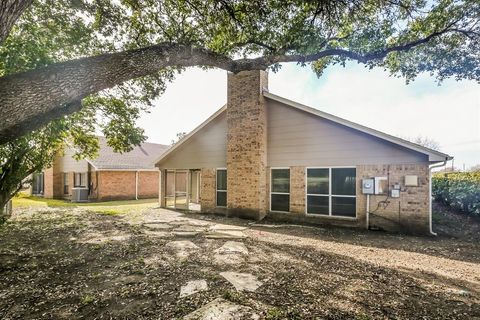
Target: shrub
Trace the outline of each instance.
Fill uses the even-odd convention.
[[[435,200],[439,201],[451,207],[459,210],[465,213],[472,214],[480,216],[480,172],[454,172],[452,173],[437,173],[433,175],[432,184],[432,194]]]

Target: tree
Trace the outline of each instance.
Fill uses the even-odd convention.
[[[117,152],[127,151],[144,140],[143,130],[135,126],[135,122],[149,101],[148,88],[136,91],[125,86],[90,96],[82,101],[82,110],[68,116],[61,117],[34,131],[0,146],[0,220],[2,220],[4,206],[24,185],[32,174],[50,166],[57,155],[61,153],[66,145],[75,149],[77,158],[95,157],[98,149],[98,140],[95,134],[100,130],[105,135],[109,144]],[[34,18],[27,13],[19,27],[13,29],[8,39],[0,49],[0,74],[10,74],[52,63],[88,51],[91,43],[91,30],[71,23],[56,23],[46,28],[43,24],[23,23]],[[83,46],[76,45],[77,40],[82,40]],[[164,73],[164,79],[168,79],[168,73]]]
[[[422,136],[420,135],[415,138],[404,138],[404,139],[433,150],[440,150],[440,144],[435,140],[426,136]]]
[[[469,171],[472,172],[480,172],[480,164],[476,164],[478,165],[474,165],[470,167]]]
[[[11,29],[24,10],[29,6],[30,6],[33,0],[4,0],[0,2],[0,44],[6,39]]]
[[[245,70],[270,68],[276,71],[282,62],[296,62],[302,65],[309,64],[319,76],[330,65],[356,61],[369,68],[380,67],[390,71],[392,75],[405,77],[409,81],[422,72],[429,72],[440,81],[447,77],[480,80],[479,53],[480,26],[479,22],[480,2],[471,0],[457,1],[445,0],[431,1],[377,0],[320,1],[282,0],[250,1],[217,0],[113,1],[56,1],[54,5],[48,0],[37,0],[20,19],[18,28],[44,23],[42,17],[50,24],[75,25],[88,31],[88,45],[81,41],[72,44],[68,51],[77,59],[67,59],[20,73],[6,75],[0,78],[0,105],[7,117],[0,124],[0,143],[12,140],[57,118],[81,109],[81,100],[97,92],[120,85],[130,80],[131,85],[149,89],[150,94],[164,83],[161,73],[168,73],[192,66],[215,67],[234,72]]]
[[[177,143],[181,140],[186,136],[187,136],[187,133],[185,132],[178,132],[176,135],[176,139],[172,139],[171,144],[171,146],[175,145]]]

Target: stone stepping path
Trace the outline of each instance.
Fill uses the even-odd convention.
[[[165,246],[166,248],[176,252],[177,256],[181,258],[185,258],[189,256],[192,253],[198,250],[200,248],[192,242],[190,241],[184,240],[182,241],[174,241],[168,242]]]
[[[246,238],[246,236],[242,231],[232,230],[221,230],[217,231],[210,231],[205,234],[205,237],[209,239],[242,239]]]
[[[181,287],[180,292],[180,298],[186,297],[195,294],[195,293],[208,290],[208,286],[206,280],[202,279],[200,280],[195,280],[187,282],[187,284]]]
[[[227,241],[223,246],[215,250],[216,253],[221,254],[241,254],[248,255],[249,252],[244,243],[236,241]]]
[[[189,238],[194,237],[200,233],[201,232],[191,231],[173,231],[172,233],[174,236],[181,237]]]
[[[233,285],[237,291],[248,291],[253,292],[263,284],[261,281],[257,280],[257,278],[251,274],[246,273],[226,272],[222,272],[219,274],[223,277]]]
[[[174,228],[172,226],[166,223],[158,223],[148,222],[150,223],[146,223],[142,226],[149,228],[150,229],[158,230],[158,229],[162,230],[166,230]]]
[[[250,307],[239,305],[221,298],[217,298],[200,308],[194,311],[183,318],[185,320],[235,320],[248,319],[255,320],[260,319],[259,315],[254,312]]]
[[[214,259],[217,264],[241,264],[244,260],[246,255],[248,255],[248,250],[245,245],[241,242],[233,241],[227,241],[224,245],[217,249],[215,251]]]
[[[231,230],[242,231],[247,229],[247,227],[233,225],[221,224],[213,224],[215,225],[211,225],[209,228],[210,231],[220,231]]]
[[[162,238],[169,238],[173,237],[173,234],[171,232],[163,231],[157,231],[151,230],[153,231],[148,230],[144,230],[145,234],[150,236]]]

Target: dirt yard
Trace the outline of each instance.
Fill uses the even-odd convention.
[[[480,319],[480,223],[439,207],[435,208],[434,228],[439,232],[438,237],[420,237],[326,227],[285,226],[264,222],[255,224],[249,221],[194,214],[182,214],[149,206],[144,203],[136,210],[121,210],[121,203],[103,211],[93,211],[86,207],[23,207],[15,210],[13,218],[0,228],[0,319],[223,319],[360,319]]]

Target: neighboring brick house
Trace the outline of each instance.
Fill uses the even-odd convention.
[[[265,71],[245,71],[237,74],[228,74],[227,105],[223,107],[174,146],[159,157],[156,162],[161,171],[160,206],[181,209],[197,208],[204,212],[212,212],[257,219],[267,216],[271,219],[360,227],[376,227],[391,230],[403,229],[412,232],[431,233],[431,197],[430,172],[432,165],[452,159],[449,155],[394,137],[283,98],[268,92],[268,77]],[[367,196],[363,191],[362,181],[366,183],[364,191],[378,193]],[[364,179],[378,177],[373,182]],[[367,216],[367,197],[369,201]]]
[[[53,166],[34,176],[32,187],[32,194],[41,195],[47,198],[72,199],[73,188],[84,189],[88,194],[88,199],[94,201],[100,201],[126,199],[155,198],[159,196],[159,171],[154,165],[154,160],[169,147],[165,145],[150,143],[144,143],[140,146],[135,147],[132,151],[125,153],[116,153],[108,146],[105,137],[99,137],[100,148],[98,157],[94,159],[76,160],[72,157],[75,152],[71,149],[67,148],[63,154],[55,159]]]

